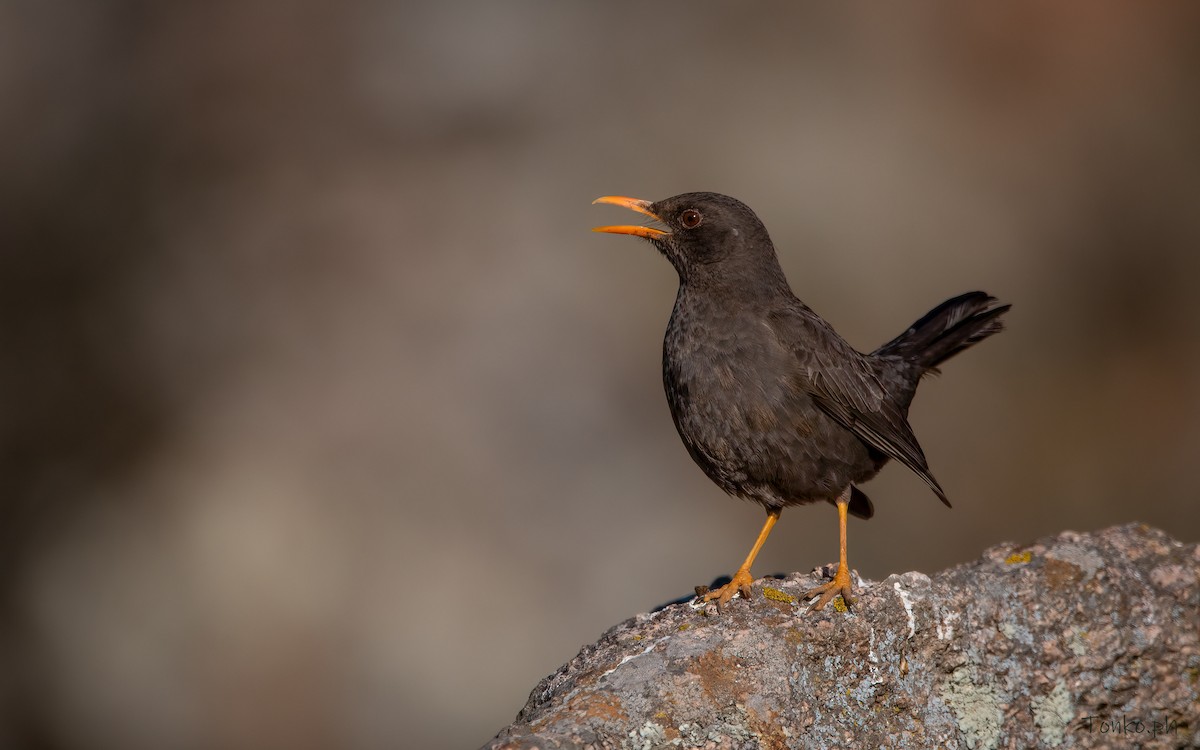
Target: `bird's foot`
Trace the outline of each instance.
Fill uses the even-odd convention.
[[[705,603],[715,601],[719,612],[738,593],[744,599],[750,600],[752,591],[751,586],[754,580],[748,568],[740,568],[734,575],[731,581],[720,588],[707,592],[700,596],[700,600]]]
[[[804,594],[805,599],[820,596],[817,602],[811,607],[811,611],[820,611],[837,596],[841,596],[847,609],[855,602],[851,595],[852,589],[851,577],[848,569],[844,566],[839,566],[831,581],[811,589]]]

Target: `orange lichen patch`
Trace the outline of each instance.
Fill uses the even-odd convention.
[[[603,693],[592,693],[592,694],[576,696],[568,705],[570,711],[578,717],[579,715],[608,722],[626,723],[630,720],[620,700],[611,694]]]
[[[666,740],[670,742],[678,738],[682,735],[676,725],[676,721],[671,715],[664,711],[658,711],[653,715],[653,719],[661,726]]]
[[[1005,559],[1005,563],[1010,565],[1027,563],[1031,561],[1032,557],[1032,553],[1028,551],[1017,553],[1012,553]]]
[[[1079,566],[1058,559],[1047,557],[1045,561],[1044,570],[1048,585],[1052,588],[1060,588],[1077,584],[1083,577],[1083,571]]]
[[[735,659],[725,656],[720,649],[715,649],[697,658],[694,669],[700,680],[703,691],[710,698],[714,705],[726,705],[737,702],[738,687],[736,683],[736,676],[741,668]]]
[[[747,708],[748,727],[755,733],[760,742],[759,746],[765,750],[787,750],[789,746],[787,736],[784,732],[778,716],[774,711],[767,710],[764,716],[760,716],[754,709]]]

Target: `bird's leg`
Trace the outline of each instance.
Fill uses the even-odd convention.
[[[836,596],[840,594],[847,607],[853,604],[851,579],[847,560],[846,529],[847,515],[851,491],[849,487],[835,500],[839,516],[840,546],[839,566],[832,580],[810,590],[803,597],[807,599],[820,595],[819,600],[813,605],[812,610],[821,610]]]
[[[750,571],[752,564],[774,525],[781,515],[781,509],[769,509],[767,513],[767,519],[756,541],[746,559],[736,572],[729,583],[716,590],[705,593],[701,599],[705,602],[716,600],[719,609],[729,602],[735,593],[739,593],[748,600],[750,594],[753,577]]]

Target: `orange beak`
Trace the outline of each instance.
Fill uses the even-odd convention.
[[[668,235],[666,231],[650,227],[630,225],[609,226],[596,227],[591,231],[636,236],[652,240],[659,239]],[[661,220],[658,216],[649,210],[652,201],[620,196],[604,196],[595,200],[592,204],[612,204],[633,210],[650,217],[655,220]]]

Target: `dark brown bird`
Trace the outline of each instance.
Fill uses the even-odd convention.
[[[596,227],[594,231],[647,238],[672,263],[679,276],[678,294],[664,339],[663,378],[672,418],[687,450],[703,471],[727,493],[762,504],[768,518],[747,558],[727,585],[703,596],[725,606],[735,593],[750,596],[751,565],[784,507],[823,501],[835,503],[839,514],[840,564],[832,580],[807,592],[806,597],[820,597],[813,608],[819,610],[840,593],[847,606],[853,603],[846,553],[846,513],[870,519],[874,507],[856,485],[873,477],[889,459],[896,459],[920,476],[948,507],[947,495],[934,477],[906,416],[920,378],[954,355],[1002,329],[1000,316],[1011,307],[982,292],[969,292],[942,303],[894,339],[868,355],[858,352],[791,292],[765,226],[747,205],[722,194],[697,192],[654,202],[615,195],[594,201],[630,208],[662,224],[664,228],[628,225]]]

